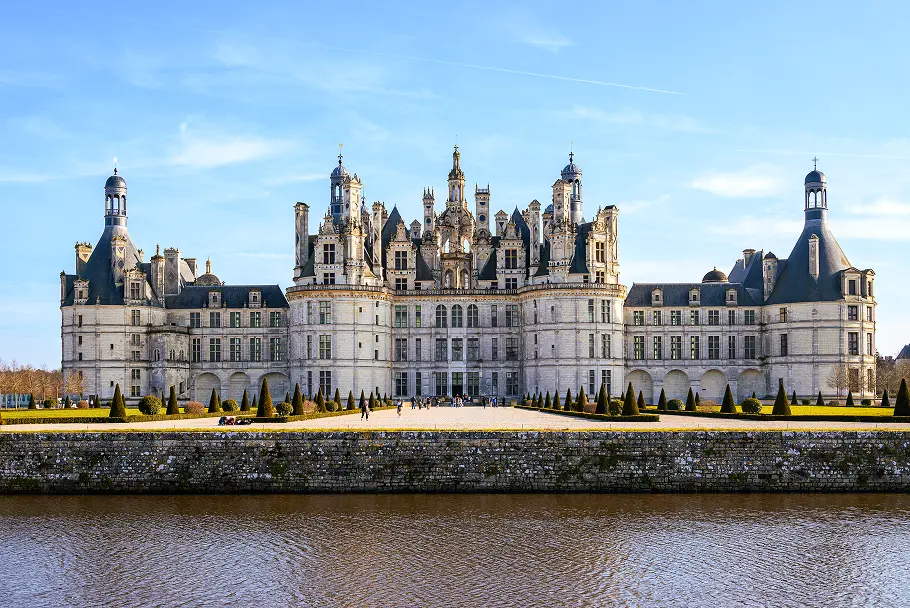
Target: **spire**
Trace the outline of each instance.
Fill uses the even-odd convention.
[[[206,262],[206,274],[211,274],[212,270],[212,267],[210,258],[208,258]]]
[[[339,146],[338,162],[339,166],[342,166],[342,160],[343,156],[342,154],[343,146],[343,145],[340,141]]]

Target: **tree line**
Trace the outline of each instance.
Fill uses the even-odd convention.
[[[80,373],[71,373],[65,377],[61,369],[50,370],[45,367],[40,368],[26,364],[19,364],[15,360],[8,362],[0,360],[0,396],[4,403],[11,400],[15,402],[27,400],[27,395],[34,395],[38,400],[55,399],[66,395],[77,396],[82,395],[84,388],[84,383]]]

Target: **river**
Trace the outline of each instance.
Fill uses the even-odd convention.
[[[853,494],[849,495],[450,495],[0,496],[0,605],[17,607],[286,606],[549,606],[910,606],[910,495]]]

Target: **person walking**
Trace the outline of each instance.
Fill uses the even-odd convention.
[[[366,401],[367,400],[363,400],[361,404],[361,418],[362,422],[365,418],[368,418],[368,405]]]
[[[398,399],[396,404],[397,406],[397,414],[400,419],[402,412],[402,403],[401,399]]]

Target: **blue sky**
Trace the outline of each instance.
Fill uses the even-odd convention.
[[[910,294],[906,266],[910,224],[910,137],[907,132],[908,3],[784,2],[639,2],[631,3],[401,3],[148,3],[144,5],[30,2],[7,5],[0,28],[0,206],[3,210],[5,262],[0,281],[0,359],[59,366],[59,271],[74,272],[74,242],[98,240],[103,226],[103,186],[115,158],[129,185],[130,236],[150,257],[156,245],[179,246],[186,257],[212,258],[215,273],[228,283],[291,283],[293,260],[293,203],[307,201],[317,222],[328,202],[328,176],[343,141],[346,166],[364,180],[366,200],[396,205],[408,221],[418,217],[423,187],[443,189],[456,137],[468,183],[491,184],[493,209],[523,207],[534,198],[545,202],[573,143],[584,177],[586,216],[606,204],[619,205],[621,282],[696,281],[715,265],[727,272],[747,246],[788,256],[802,225],[802,183],[815,154],[828,177],[831,226],[854,267],[876,269],[880,351],[892,355],[910,339],[910,322],[901,311]]]

